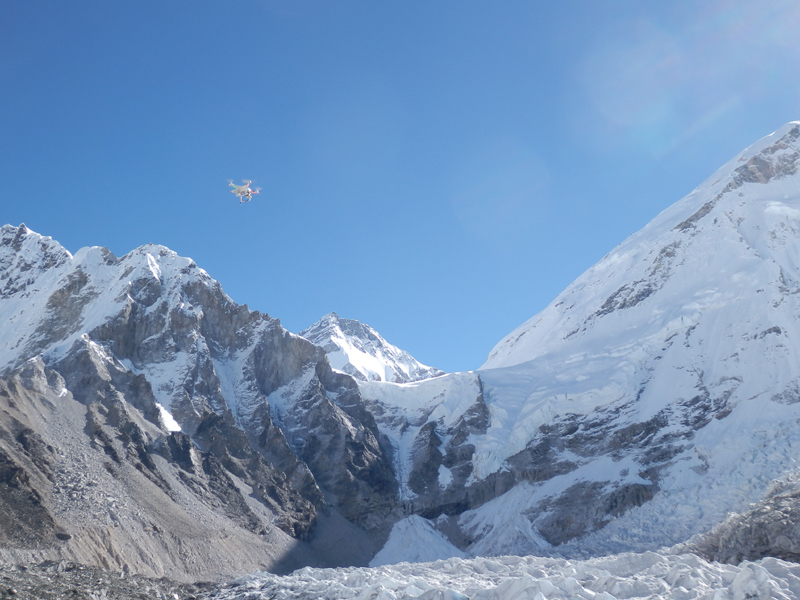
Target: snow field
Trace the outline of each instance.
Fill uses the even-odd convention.
[[[429,521],[416,515],[412,515],[395,523],[385,545],[370,562],[369,566],[373,567],[404,562],[428,562],[447,559],[452,557],[467,558],[466,554],[447,541],[442,534],[435,530]]]

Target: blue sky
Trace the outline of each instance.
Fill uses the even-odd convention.
[[[0,222],[26,225],[74,250],[87,245],[107,246],[119,256],[148,241],[165,245],[205,267],[235,301],[277,317],[295,333],[332,311],[369,324],[423,362],[451,371],[477,368],[497,341],[544,307],[577,276],[750,143],[800,116],[800,6],[794,0],[671,2],[593,0],[474,2],[470,1],[138,0],[30,0],[0,3]],[[244,178],[264,189],[253,202],[239,207],[226,182]]]

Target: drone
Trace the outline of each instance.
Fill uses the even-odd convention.
[[[251,180],[242,180],[243,184],[239,185],[234,184],[230,179],[229,181],[229,186],[233,189],[229,190],[238,197],[240,204],[251,201],[253,196],[258,194],[260,192],[261,188],[250,189]]]

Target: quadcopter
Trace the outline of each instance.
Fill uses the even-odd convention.
[[[242,180],[243,184],[238,186],[229,180],[229,186],[233,189],[229,190],[238,197],[240,204],[252,200],[253,195],[256,195],[260,192],[261,188],[250,189],[251,180]]]

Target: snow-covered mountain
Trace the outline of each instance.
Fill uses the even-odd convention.
[[[762,498],[773,480],[791,476],[800,457],[800,345],[800,174],[800,123],[791,123],[742,152],[699,187],[603,258],[540,313],[499,342],[477,374],[455,374],[408,386],[361,384],[362,392],[394,446],[396,470],[401,474],[401,496],[414,513],[427,517],[460,548],[474,555],[535,552],[587,553],[652,549],[685,541]]]
[[[72,255],[54,241],[20,226],[0,229],[0,515],[0,556],[65,558],[187,578],[255,569],[286,570],[302,565],[382,564],[400,560],[530,553],[575,558],[612,552],[647,551],[671,545],[721,559],[800,556],[800,527],[784,526],[800,508],[800,364],[796,340],[800,337],[800,123],[791,123],[741,153],[703,184],[603,258],[541,312],[501,341],[479,371],[446,374],[422,365],[363,324],[329,315],[299,336],[286,331],[276,319],[233,303],[200,267],[162,246],[145,245],[120,258],[101,248],[85,248]],[[201,539],[200,549],[185,551],[189,539]]]
[[[191,261],[161,246],[145,245],[118,259],[104,248],[85,248],[72,255],[53,240],[21,226],[0,229],[0,371],[6,386],[6,416],[33,403],[32,413],[0,425],[9,428],[8,444],[0,452],[11,473],[23,473],[47,518],[34,520],[26,543],[45,555],[118,565],[133,553],[149,559],[133,567],[146,574],[192,577],[188,573],[235,573],[246,565],[285,568],[316,562],[367,562],[374,551],[364,531],[380,526],[396,501],[397,485],[383,440],[351,377],[332,370],[322,349],[282,328],[277,320],[233,303],[217,283]],[[138,516],[109,538],[104,528],[119,523],[93,501],[119,494]],[[35,432],[40,446],[57,449],[52,457],[31,462],[28,441],[19,441],[19,428]],[[360,546],[340,545],[333,554],[326,546],[326,531],[344,532]],[[157,484],[150,497],[133,502],[130,491],[142,488],[139,472]],[[94,490],[83,503],[62,504],[63,492],[77,488]],[[187,553],[179,549],[192,537],[206,540],[201,547],[211,552]],[[14,494],[4,496],[0,485],[0,506],[21,505]],[[179,535],[159,519],[184,523]],[[66,430],[52,425],[61,421],[80,424]],[[218,554],[231,555],[251,547],[238,559],[221,558]],[[120,466],[110,476],[109,457]],[[38,531],[36,523],[51,522],[46,531]],[[309,547],[297,546],[299,540],[309,540]]]
[[[560,469],[558,489],[544,490],[554,482],[529,482],[524,499],[500,501],[530,513],[535,528],[553,543],[608,523],[597,539],[643,549],[684,539],[761,498],[770,481],[791,472],[800,449],[796,420],[800,417],[799,309],[800,273],[800,124],[791,123],[742,152],[688,196],[665,211],[581,276],[544,310],[498,343],[480,372],[492,407],[498,398],[498,433],[514,441],[485,447],[486,470],[491,472],[502,459],[520,452],[547,451]],[[560,503],[571,507],[582,494],[606,503],[605,515],[573,515],[569,527],[557,524]],[[488,522],[475,514],[474,524]]]
[[[370,326],[351,319],[342,319],[335,313],[330,313],[299,334],[324,349],[333,368],[351,375],[360,381],[386,381],[398,383],[406,383],[438,376],[444,374],[440,370],[422,364],[407,352],[389,343],[376,331]]]

